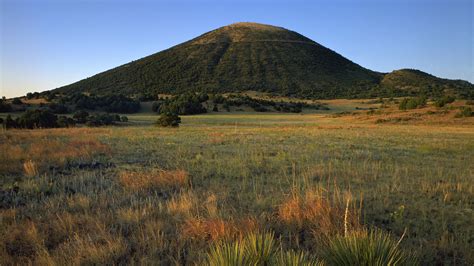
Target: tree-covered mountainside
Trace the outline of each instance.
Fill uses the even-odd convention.
[[[209,32],[189,41],[166,50],[104,72],[69,85],[56,89],[55,92],[69,94],[75,92],[85,92],[97,94],[117,94],[136,95],[164,93],[207,92],[216,93],[248,91],[249,90],[266,92],[288,96],[311,98],[367,97],[385,90],[381,87],[385,79],[384,74],[365,69],[331,50],[295,32],[283,28],[254,23],[236,23]],[[472,84],[466,83],[468,87],[472,90]]]
[[[461,96],[464,98],[470,98],[474,97],[474,89],[473,85],[466,81],[460,80],[451,80],[439,78],[421,71],[413,69],[402,69],[391,72],[385,75],[381,81],[381,86],[393,89],[415,95],[424,94],[435,96],[440,96],[445,94],[449,94]]]

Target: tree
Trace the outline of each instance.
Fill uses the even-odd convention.
[[[76,111],[78,112],[74,113],[73,117],[77,122],[78,123],[86,123],[87,121],[88,116],[89,118],[89,113],[85,111],[81,110],[82,111]]]
[[[12,104],[19,105],[23,104],[23,103],[20,98],[15,98],[12,100]]]
[[[58,117],[49,111],[47,110],[27,110],[22,116],[18,118],[16,122],[18,127],[21,128],[33,129],[34,128],[53,128],[58,126],[57,121]]]
[[[75,126],[76,122],[75,120],[69,117],[63,116],[59,116],[57,122],[58,126],[61,127],[71,127]]]
[[[160,115],[160,118],[156,121],[156,125],[163,127],[178,127],[181,122],[181,118],[176,114],[168,112]]]

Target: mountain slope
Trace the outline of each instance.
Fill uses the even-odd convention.
[[[421,92],[433,95],[434,94],[440,94],[447,93],[468,96],[468,94],[474,92],[473,85],[466,81],[442,79],[421,71],[413,69],[401,69],[392,72],[385,75],[381,81],[381,85],[385,87],[403,91],[413,94],[417,94]]]
[[[274,26],[252,23],[236,23],[207,33],[189,41],[166,50],[110,70],[58,89],[57,92],[67,93],[78,92],[91,92],[99,94],[118,93],[132,94],[145,93],[180,93],[190,91],[225,92],[233,92],[252,90],[271,92],[282,95],[317,97],[338,97],[365,90],[369,86],[377,85],[381,78],[381,74],[368,70],[352,62],[338,54],[295,32]]]

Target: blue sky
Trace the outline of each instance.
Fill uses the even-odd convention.
[[[97,73],[173,46],[216,28],[236,22],[249,21],[281,26],[298,32],[339,53],[351,60],[369,69],[386,72],[402,68],[416,68],[441,77],[474,81],[474,42],[473,23],[474,9],[472,0],[385,0],[281,1],[233,1],[229,0],[211,1],[178,1],[115,0],[0,0],[0,95],[9,97],[23,95],[27,92],[47,90],[66,85]]]

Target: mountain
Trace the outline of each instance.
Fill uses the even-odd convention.
[[[466,81],[460,80],[452,80],[439,78],[419,70],[411,69],[402,69],[391,72],[385,75],[381,81],[381,85],[384,87],[403,91],[408,93],[415,94],[423,92],[429,94],[440,94],[444,93],[459,94],[466,96],[474,92],[473,85]]]
[[[279,27],[254,23],[235,23],[209,32],[191,40],[168,49],[101,73],[55,90],[55,92],[67,94],[78,92],[87,92],[102,95],[119,93],[129,95],[195,92],[199,91],[216,93],[237,92],[252,90],[297,97],[328,98],[355,97],[368,94],[366,92],[377,90],[388,75],[372,71],[360,66],[331,50],[296,32]],[[395,84],[390,80],[397,80],[398,74],[386,80],[387,84]]]

